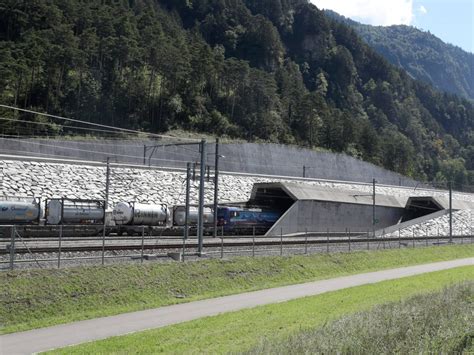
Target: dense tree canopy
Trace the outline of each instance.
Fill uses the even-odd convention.
[[[0,5],[0,102],[80,119],[155,132],[180,128],[244,138],[324,148],[349,154],[410,176],[422,179],[455,179],[462,185],[474,180],[474,110],[471,103],[458,97],[437,92],[430,86],[414,81],[403,71],[391,65],[366,45],[351,28],[328,18],[305,0],[95,0],[87,1],[65,0],[1,0]],[[0,121],[3,133],[29,132],[29,125],[19,127],[11,122]],[[37,120],[41,118],[26,114],[22,119]],[[65,133],[68,128],[58,127],[53,133]],[[2,117],[12,116],[11,112],[2,111]]]
[[[352,27],[368,44],[391,63],[406,70],[412,77],[430,84],[442,91],[448,92],[474,100],[474,54],[467,52],[456,46],[445,43],[429,32],[425,32],[414,27],[402,25],[384,26],[374,26],[362,24],[342,16],[330,10],[326,10],[325,14]]]

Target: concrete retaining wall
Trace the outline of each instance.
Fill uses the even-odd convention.
[[[374,178],[381,184],[415,186],[417,182],[406,177],[345,155],[325,152],[316,152],[311,150],[274,144],[260,144],[247,143],[243,144],[221,144],[220,149],[220,167],[223,171],[303,177],[303,166],[306,166],[306,176],[315,178],[350,181],[369,182]],[[0,138],[0,153],[7,154],[19,154],[43,157],[68,157],[82,160],[99,161],[104,161],[109,157],[116,163],[143,164],[144,146],[150,147],[157,144],[164,144],[160,141],[73,141],[26,139],[10,139]],[[194,162],[199,161],[198,146],[171,146],[154,149],[147,149],[146,158],[146,163],[154,166],[173,167],[185,167],[187,161]],[[208,144],[207,148],[209,165],[214,165],[214,144]]]
[[[352,232],[360,232],[364,233],[371,229],[372,225],[372,206],[367,205],[344,204],[340,203],[299,200],[290,209],[266,235],[276,236],[282,234],[304,233],[305,231],[318,232],[335,231],[343,233],[346,227]],[[403,208],[382,207],[376,206],[377,228],[383,228],[398,223],[404,212]]]

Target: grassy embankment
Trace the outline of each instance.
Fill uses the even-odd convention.
[[[157,307],[236,293],[359,273],[391,268],[474,256],[474,245],[464,245],[398,250],[386,250],[367,252],[324,254],[305,256],[246,258],[237,258],[229,260],[205,260],[198,262],[134,265],[121,265],[102,267],[84,267],[56,270],[21,270],[0,273],[0,323],[4,328],[0,330],[4,333],[42,327],[51,325]]]
[[[432,354],[436,353],[449,354],[460,354],[474,350],[474,280],[445,288],[441,291],[411,297],[407,300],[377,306],[370,310],[345,316],[322,327],[299,332],[279,342],[264,341],[247,354],[308,354],[312,353],[325,354]]]
[[[444,287],[474,279],[474,266],[469,266],[373,284],[351,288],[283,303],[269,305],[197,320],[153,330],[146,331],[56,350],[51,352],[56,354],[111,354],[142,354],[163,353],[172,354],[201,353],[205,354],[242,352],[262,348],[261,344],[277,344],[270,348],[278,353],[278,348],[286,350],[280,342],[304,331],[317,328],[346,315],[368,310],[378,305],[390,302],[397,302],[412,296],[439,291]],[[470,306],[472,307],[472,296]]]

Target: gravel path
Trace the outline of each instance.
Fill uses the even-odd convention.
[[[148,310],[83,321],[23,332],[4,335],[0,337],[0,349],[2,354],[28,354],[106,338],[170,325],[215,315],[273,303],[283,302],[298,298],[316,295],[346,288],[368,284],[463,266],[474,265],[474,258],[462,259],[414,266],[380,271],[337,278],[245,293],[169,306]]]

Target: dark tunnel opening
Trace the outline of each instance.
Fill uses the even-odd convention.
[[[282,214],[288,210],[295,202],[283,189],[279,188],[270,188],[262,187],[258,188],[253,199],[248,202],[248,207],[253,208],[260,208],[264,210],[276,210]]]
[[[438,204],[432,197],[417,197],[413,198],[410,198],[407,204],[404,215],[401,222],[409,221],[410,220],[428,215],[434,213],[438,211],[443,210],[443,207]]]

